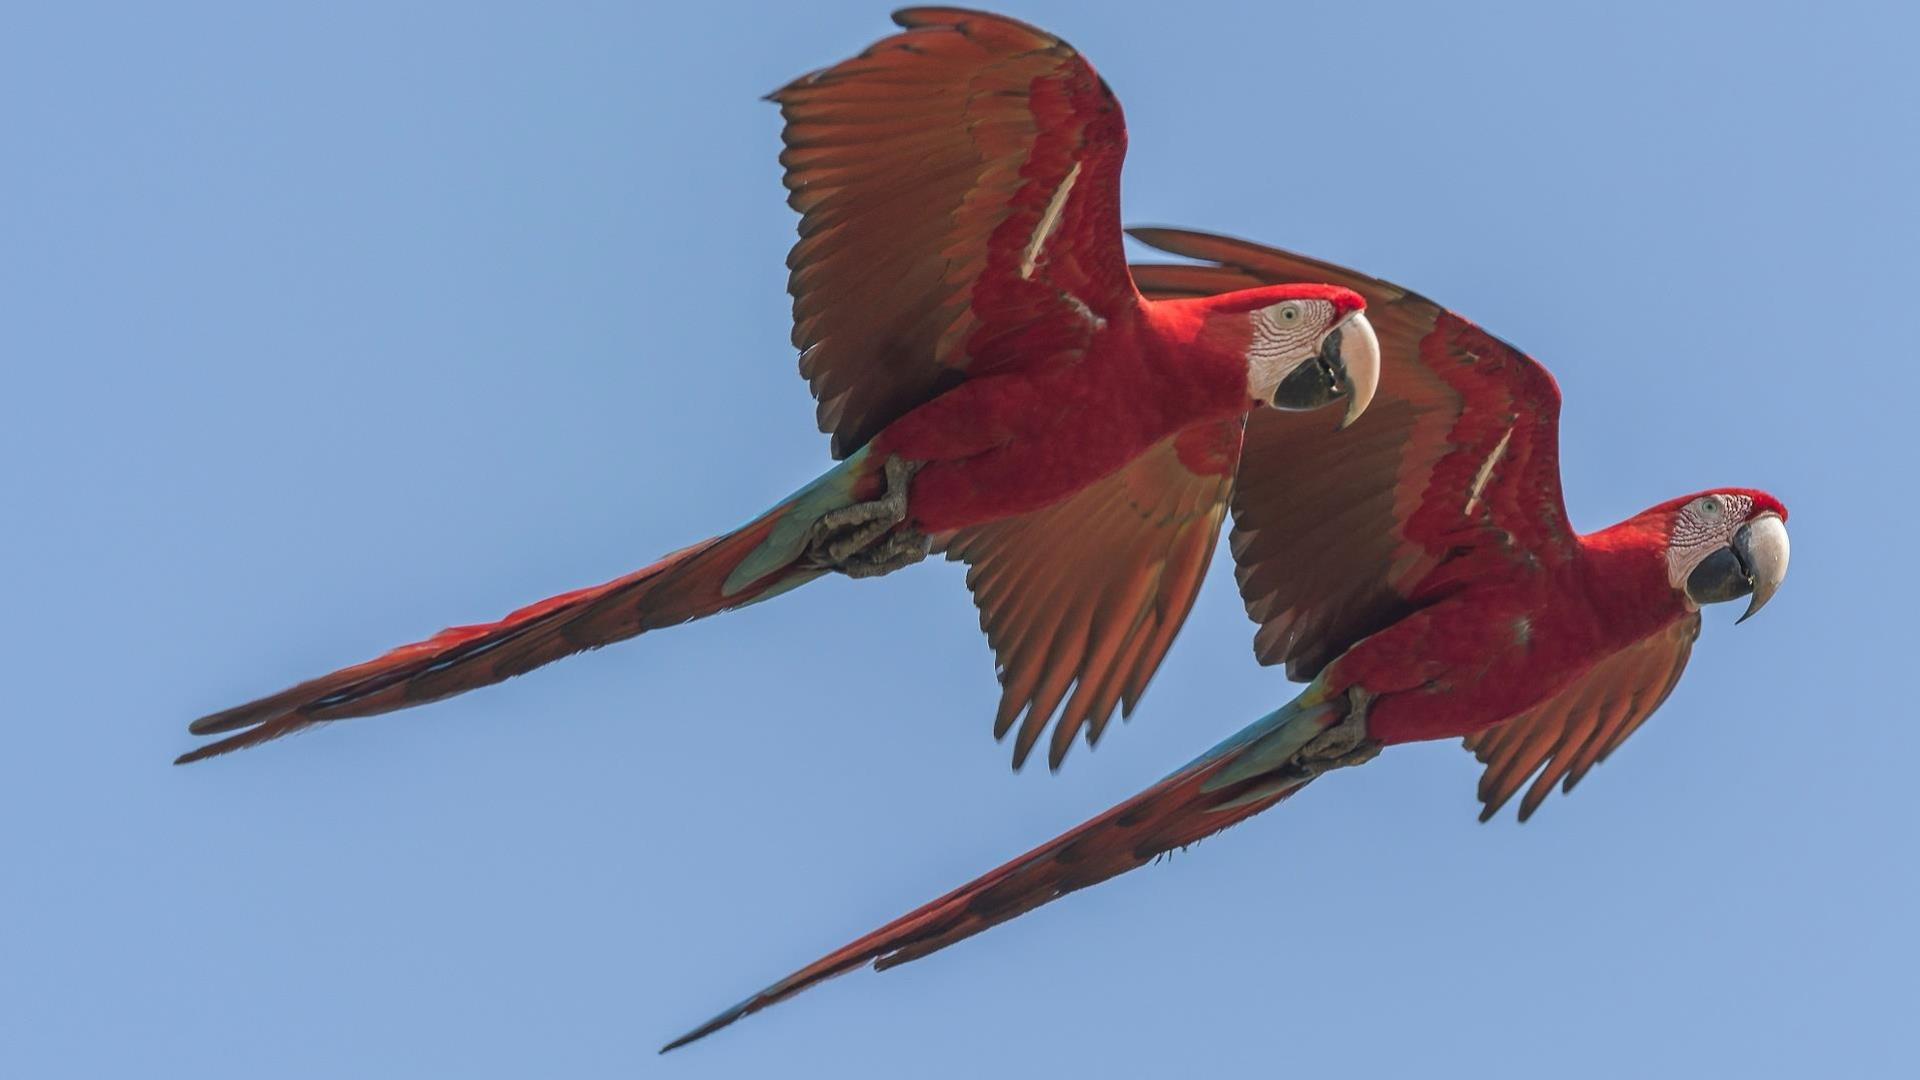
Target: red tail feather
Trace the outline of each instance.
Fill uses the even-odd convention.
[[[1345,710],[1321,705],[1319,697],[1303,698],[1151,788],[1035,850],[906,915],[776,983],[664,1047],[663,1052],[694,1041],[825,980],[872,962],[877,971],[917,959],[1063,896],[1131,870],[1171,850],[1189,845],[1279,803],[1309,782],[1310,776],[1291,767],[1292,751],[1341,717]]]
[[[735,532],[697,544],[614,581],[556,596],[517,610],[498,622],[450,628],[420,642],[401,646],[377,658],[300,684],[282,692],[196,720],[189,729],[195,735],[238,733],[180,756],[175,764],[184,764],[262,743],[324,721],[372,715],[445,698],[499,682],[575,653],[749,603],[817,572],[800,570],[771,574],[729,596],[725,589],[728,575],[766,540],[790,504]]]

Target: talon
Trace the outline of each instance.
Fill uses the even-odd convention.
[[[885,491],[879,498],[838,508],[822,515],[813,525],[807,560],[820,568],[836,570],[855,578],[878,576],[925,559],[930,550],[929,538],[915,530],[897,528],[906,520],[908,484],[920,465],[892,456],[884,464]]]

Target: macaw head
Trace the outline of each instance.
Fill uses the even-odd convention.
[[[1250,320],[1246,357],[1248,390],[1252,399],[1288,411],[1315,410],[1343,397],[1348,401],[1340,426],[1348,426],[1364,412],[1379,383],[1381,358],[1378,340],[1364,313],[1365,299],[1349,289],[1319,284],[1289,284],[1259,288],[1222,297]]]
[[[1786,576],[1790,552],[1785,506],[1768,493],[1749,489],[1722,489],[1672,501],[1658,508],[1667,520],[1666,556],[1670,582],[1694,607],[1751,596],[1748,606],[1739,621],[1744,621],[1759,611],[1777,591]]]

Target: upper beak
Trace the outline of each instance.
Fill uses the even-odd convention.
[[[1348,406],[1339,426],[1342,430],[1351,425],[1367,409],[1379,385],[1381,356],[1378,338],[1363,312],[1355,312],[1347,320],[1338,336],[1338,365],[1349,387]]]
[[[1781,518],[1773,513],[1765,513],[1736,531],[1732,545],[1736,556],[1745,566],[1753,586],[1749,606],[1736,623],[1743,622],[1755,614],[1771,599],[1785,579],[1789,563],[1790,547],[1788,532]]]
[[[1317,409],[1342,396],[1348,397],[1348,405],[1339,427],[1346,428],[1363,413],[1373,397],[1379,381],[1380,351],[1373,329],[1362,312],[1354,312],[1326,336],[1317,354],[1297,367],[1282,380],[1270,400],[1274,407],[1291,411],[1304,411]]]

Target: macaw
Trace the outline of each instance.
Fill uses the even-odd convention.
[[[1246,456],[1273,463],[1269,470],[1243,469],[1234,492],[1231,545],[1260,660],[1308,683],[1300,695],[1125,803],[794,973],[667,1045],[680,1047],[819,982],[870,962],[880,970],[922,957],[1078,889],[1106,880],[1269,809],[1331,769],[1362,764],[1390,745],[1459,737],[1485,766],[1478,794],[1486,821],[1525,786],[1518,817],[1526,821],[1556,783],[1567,791],[1650,717],[1678,681],[1700,629],[1702,605],[1751,597],[1743,621],[1762,608],[1783,582],[1790,554],[1784,505],[1761,490],[1725,488],[1669,500],[1599,532],[1578,534],[1565,515],[1557,457],[1559,391],[1548,371],[1526,355],[1417,293],[1330,264],[1227,238],[1167,229],[1145,229],[1135,238],[1205,264],[1135,266],[1133,276],[1149,297],[1198,297],[1261,284],[1311,279],[1345,285],[1365,296],[1383,347],[1383,386],[1370,412],[1335,441],[1297,417],[1263,411],[1248,423]]]
[[[1056,767],[1078,731],[1094,742],[1117,707],[1130,712],[1190,609],[1216,540],[1250,410],[1313,410],[1343,399],[1345,424],[1366,410],[1379,376],[1378,348],[1359,295],[1346,287],[1290,281],[1194,298],[1146,299],[1128,276],[1117,209],[1126,131],[1119,103],[1088,62],[1062,40],[1007,18],[952,9],[919,7],[894,15],[903,32],[770,95],[783,111],[785,184],[802,221],[788,261],[799,360],[838,465],[754,521],[621,578],[525,606],[497,622],[456,628],[193,723],[192,734],[225,736],[179,757],[181,764],[260,743],[321,722],[386,712],[481,688],[583,650],[773,597],[832,571],[872,577],[940,552],[962,561],[1004,684],[996,737],[1024,716],[1013,754],[1018,768],[1057,711],[1050,761]]]

